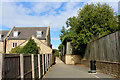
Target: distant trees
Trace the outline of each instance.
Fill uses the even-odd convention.
[[[119,30],[118,23],[118,18],[116,14],[117,13],[114,13],[113,9],[107,4],[102,4],[99,3],[95,4],[87,4],[81,9],[79,9],[78,14],[76,17],[74,16],[67,19],[66,24],[69,29],[67,30],[64,28],[62,28],[60,36],[60,41],[61,39],[62,44],[64,44],[64,42],[70,40],[72,44],[72,45],[74,48],[74,53],[81,54],[79,55],[84,55],[87,44],[91,41],[98,38],[98,37],[102,37],[103,36],[114,32],[118,30]]]
[[[32,38],[30,38],[27,44],[22,48],[21,48],[18,46],[12,49],[10,53],[18,53],[31,54],[38,54],[40,49]]]
[[[56,57],[59,57],[59,50],[55,49],[53,49],[54,52]]]
[[[58,48],[61,53],[63,46],[63,44],[60,44]]]

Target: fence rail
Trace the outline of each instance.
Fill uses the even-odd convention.
[[[17,79],[16,78],[20,79],[29,78],[35,78],[39,79],[42,78],[42,77],[47,71],[54,62],[52,59],[53,59],[53,55],[51,54],[0,54],[0,80],[6,78],[13,78]]]

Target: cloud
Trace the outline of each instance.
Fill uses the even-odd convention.
[[[6,2],[2,4],[2,16],[1,15],[0,17],[2,17],[2,20],[0,24],[3,25],[10,27],[17,26],[46,26],[50,25],[52,27],[60,27],[64,26],[66,21],[68,17],[71,17],[77,15],[77,12],[80,7],[74,7],[79,3],[66,3],[64,7],[65,11],[60,11],[59,9],[59,13],[58,15],[58,11],[54,11],[59,8],[60,8],[63,3],[43,3],[45,4],[41,3],[30,3],[33,4],[32,8],[28,8],[24,7],[25,6],[21,3],[20,5],[16,5],[16,3]],[[38,14],[42,13],[45,12],[44,15],[40,15]],[[30,15],[28,14],[32,13],[35,15]]]
[[[19,2],[17,2],[18,0],[6,0],[2,0],[3,2],[1,7],[0,5],[0,11],[3,13],[0,13],[0,25],[4,25],[9,27],[18,26],[46,26],[50,25],[52,27],[60,27],[65,26],[65,23],[68,17],[77,16],[77,11],[84,6],[82,5],[88,3],[95,2],[93,3],[102,2],[104,3],[104,0],[74,0],[74,3],[73,0],[70,0],[68,3],[68,0],[63,0],[60,2],[59,2],[55,0],[51,0],[55,2],[46,2],[49,0],[45,0],[45,2],[41,2],[44,0],[36,0],[32,2],[31,2],[27,5],[31,4],[33,5],[29,8],[24,6],[24,4],[20,2],[23,0],[21,0],[20,0],[19,1]],[[119,0],[114,0],[114,3],[113,0],[106,0],[107,3],[114,8],[115,12],[118,12],[118,6],[117,1]],[[61,5],[63,5],[62,1],[63,2],[66,1],[65,4],[64,2],[64,7],[61,7]],[[24,0],[26,3],[27,1],[29,2],[28,0]],[[15,5],[17,4],[19,3],[19,5]],[[39,2],[34,2],[37,1]],[[60,9],[62,8],[63,10]],[[82,4],[80,4],[81,2]],[[30,0],[31,1],[33,0]],[[82,3],[83,2],[85,3]]]
[[[86,2],[118,2],[120,0],[89,0]]]
[[[86,1],[88,0],[2,0],[2,2],[81,2]]]
[[[39,14],[39,13],[46,12],[50,14],[50,13],[53,14],[56,12],[54,10],[59,8],[60,7],[62,3],[58,3],[52,2],[54,3],[45,2],[41,2],[43,3],[31,3],[35,6],[32,7],[32,11]],[[53,5],[54,5],[54,6],[53,7]]]
[[[120,0],[0,0],[3,2],[118,2]]]
[[[56,45],[52,46],[52,49],[58,49],[58,46],[60,45]]]

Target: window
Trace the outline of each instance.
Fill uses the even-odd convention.
[[[41,31],[37,31],[37,37],[42,37],[43,32]]]
[[[18,31],[14,31],[13,36],[16,37],[18,36]]]
[[[14,49],[17,45],[17,43],[13,43],[12,47],[13,46]]]

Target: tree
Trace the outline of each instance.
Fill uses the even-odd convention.
[[[30,38],[27,44],[22,48],[21,52],[25,53],[26,54],[38,54],[40,49],[32,38]]]
[[[57,49],[53,49],[54,53],[55,53],[56,57],[59,57],[59,51]]]
[[[63,47],[63,44],[60,44],[58,47],[59,51],[62,51]]]
[[[65,27],[63,26],[60,32],[62,33],[59,35],[60,37],[61,42],[62,40],[64,36],[64,34],[65,36],[67,32],[66,31]]]
[[[70,39],[73,47],[74,47],[74,52],[81,55],[84,55],[87,44],[91,41],[99,37],[101,37],[114,32],[118,30],[119,30],[117,19],[116,13],[114,13],[113,9],[107,4],[102,4],[99,3],[95,4],[87,4],[81,9],[79,9],[78,14],[75,18],[75,16],[68,18],[68,20],[66,22],[67,27],[69,27],[69,29],[65,31],[68,33],[65,33],[62,37],[61,41],[63,42],[67,40],[68,39]],[[67,35],[67,39],[63,39],[66,37]],[[71,36],[68,36],[69,35]]]

